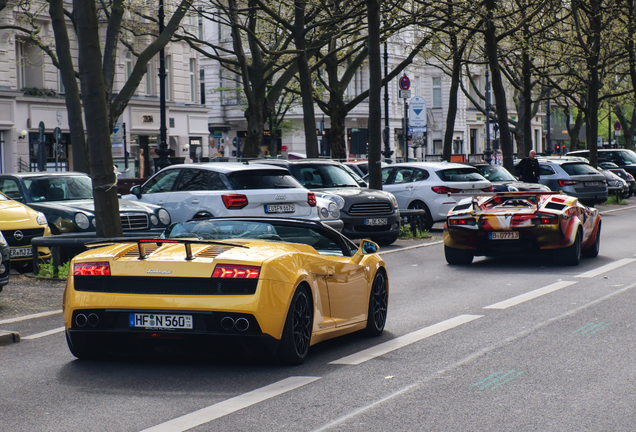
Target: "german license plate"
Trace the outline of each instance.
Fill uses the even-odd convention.
[[[502,240],[519,239],[519,232],[517,231],[510,231],[508,232],[493,232],[489,233],[489,238],[492,240]]]
[[[11,248],[10,251],[10,256],[13,260],[13,258],[32,257],[32,248],[30,247],[23,247],[19,248]]]
[[[599,185],[599,183],[597,182],[584,182],[584,185],[588,187],[595,187]]]
[[[268,213],[291,213],[295,212],[295,204],[272,204],[270,205],[265,205],[265,212]]]
[[[374,226],[387,225],[388,223],[388,219],[386,218],[370,218],[364,220],[364,224],[368,226]]]
[[[155,314],[149,313],[129,313],[129,326],[132,328],[159,329],[192,329],[193,327],[192,315]]]

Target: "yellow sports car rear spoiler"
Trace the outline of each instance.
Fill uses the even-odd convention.
[[[193,260],[194,258],[191,248],[191,244],[210,244],[246,248],[250,247],[241,244],[229,243],[211,240],[187,239],[166,239],[154,238],[156,239],[140,238],[136,239],[132,238],[114,238],[112,239],[102,240],[95,242],[90,242],[85,245],[88,248],[95,248],[120,243],[137,243],[140,259],[145,259],[149,256],[146,252],[145,245],[153,242],[159,246],[166,243],[175,244],[184,244],[186,253],[186,260]]]

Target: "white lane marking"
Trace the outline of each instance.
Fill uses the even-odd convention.
[[[9,319],[1,320],[0,321],[0,325],[5,324],[23,321],[36,318],[44,317],[52,315],[59,314],[63,312],[62,310],[53,310],[55,311],[50,311],[33,314]]]
[[[605,265],[595,269],[580,274],[574,277],[579,278],[591,278],[623,266],[631,263],[636,261],[636,259],[625,258]]]
[[[181,432],[209,422],[247,407],[313,382],[319,380],[321,377],[298,376],[300,377],[290,377],[277,382],[238,396],[193,412],[147,429],[141,432]]]
[[[578,283],[575,281],[561,281],[555,283],[506,300],[484,307],[484,309],[505,309],[536,298],[546,294],[548,294],[558,290],[572,285]]]
[[[54,334],[56,334],[64,331],[66,327],[61,327],[47,331],[35,334],[29,336],[21,337],[21,340],[31,340],[36,339]]]
[[[430,326],[396,338],[359,352],[328,363],[331,364],[356,365],[421,340],[445,331],[482,317],[484,315],[461,315],[456,317]]]
[[[360,408],[327,424],[319,428],[314,430],[313,432],[321,432],[327,430],[344,422],[351,418],[356,416],[370,409],[394,398],[410,390],[411,389],[420,385],[419,382],[410,385],[381,399],[380,399],[373,403]]]

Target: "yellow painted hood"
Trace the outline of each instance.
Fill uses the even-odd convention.
[[[22,204],[16,201],[9,200],[7,201],[0,201],[0,229],[5,229],[9,230],[14,229],[25,229],[43,227],[36,222],[38,212],[37,212]]]

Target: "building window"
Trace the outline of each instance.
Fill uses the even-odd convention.
[[[58,92],[59,94],[63,94],[65,93],[65,89],[62,77],[62,74],[60,70],[58,68],[57,71],[57,82]]]
[[[413,88],[414,92],[413,92],[415,96],[419,96],[421,95],[420,90],[421,92],[420,80],[420,76],[417,76],[417,74],[414,78],[414,84]]]
[[[156,66],[154,59],[151,59],[147,65],[146,78],[145,76],[146,82],[146,95],[151,96],[156,96],[156,79],[157,75]]]
[[[202,68],[199,72],[200,92],[201,105],[205,105],[205,73],[203,69]]]
[[[125,57],[125,79],[127,82],[132,73],[133,67],[133,56],[131,52],[127,50]]]
[[[200,40],[203,40],[204,33],[203,20],[202,8],[200,6],[198,9],[198,35]]]
[[[433,77],[432,79],[433,101],[433,108],[441,108],[442,106],[442,96],[441,81],[441,77]]]
[[[477,129],[470,129],[470,154],[474,154],[478,153],[477,148]]]
[[[453,154],[463,154],[463,140],[453,140]]]
[[[442,154],[443,152],[443,141],[441,140],[433,140],[433,154]]]
[[[190,102],[197,103],[197,94],[196,71],[196,58],[190,58],[189,63],[189,67],[190,89]]]
[[[165,81],[165,94],[166,100],[172,100],[172,75],[171,70],[172,60],[170,54],[165,57],[165,74],[166,72]]]

